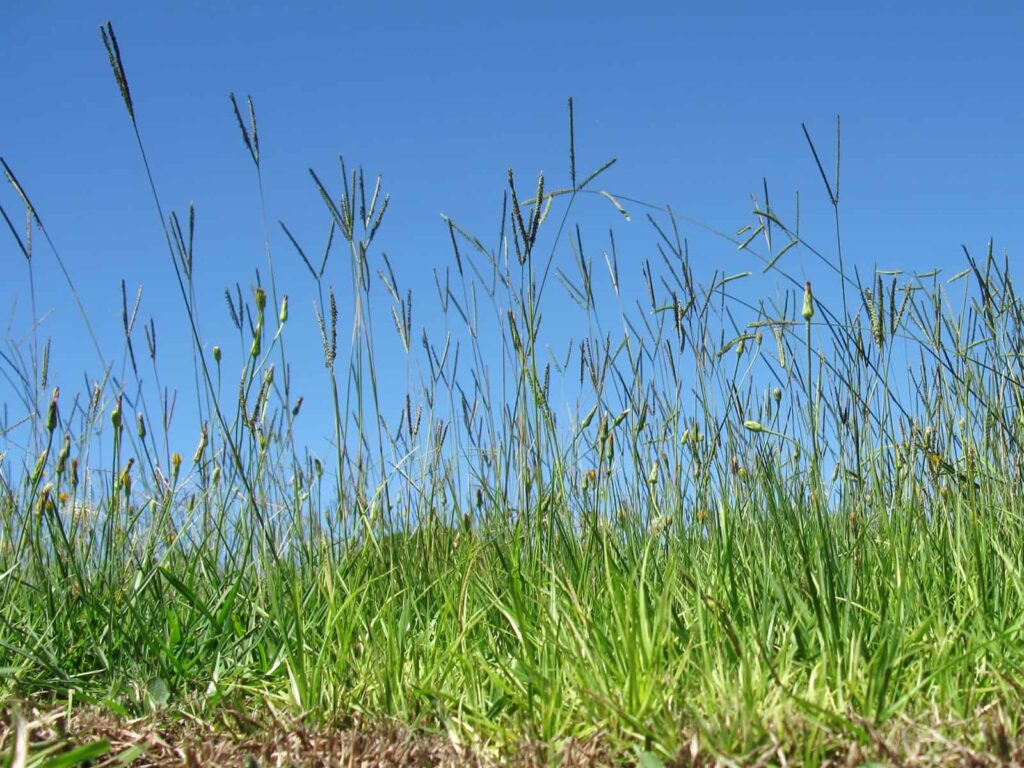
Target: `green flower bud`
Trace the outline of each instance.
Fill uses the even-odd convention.
[[[119,434],[121,430],[122,424],[121,396],[119,396],[113,409],[110,417],[112,426],[115,432]]]
[[[63,443],[58,455],[56,467],[56,471],[59,478],[62,476],[66,468],[66,463],[70,453],[70,438],[68,434],[65,434]]]
[[[810,281],[805,281],[804,296],[802,312],[802,317],[808,321],[812,318],[814,313],[813,298]]]
[[[52,433],[56,428],[58,420],[58,413],[57,402],[59,395],[59,387],[55,387],[52,396],[51,401],[48,408],[46,424],[46,428],[48,432]]]

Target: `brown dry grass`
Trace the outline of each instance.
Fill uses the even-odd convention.
[[[452,740],[434,733],[416,732],[397,725],[334,727],[313,727],[298,721],[260,723],[236,712],[225,712],[222,723],[216,725],[182,717],[156,716],[124,720],[107,711],[91,708],[74,711],[70,718],[63,710],[44,712],[32,708],[19,717],[8,710],[0,721],[0,765],[19,753],[32,753],[61,742],[68,748],[100,740],[109,743],[109,752],[92,764],[97,768],[129,765],[135,768],[222,766],[265,767],[307,766],[314,768],[369,766],[439,766],[483,768],[498,765],[513,765],[519,768],[549,764],[551,759],[568,768],[610,765],[616,763],[598,740],[570,743],[551,755],[541,746],[525,744],[513,755],[497,755],[458,746]],[[19,750],[19,729],[23,745]]]
[[[517,768],[552,765],[574,768],[634,764],[634,757],[613,754],[601,738],[572,742],[554,750],[525,742],[512,755],[468,749],[437,733],[417,732],[398,725],[319,727],[296,721],[267,720],[263,724],[234,711],[223,711],[220,723],[204,722],[178,714],[125,719],[98,708],[77,708],[69,717],[64,710],[43,711],[32,707],[5,711],[0,719],[0,766],[18,768],[35,765],[32,758],[50,747],[54,756],[99,740],[109,745],[105,754],[84,765],[105,768],[116,766],[161,767],[237,766],[245,768],[392,766],[449,766],[455,768],[505,765]],[[751,755],[726,760],[706,747],[697,736],[690,737],[671,766],[749,765],[758,766],[817,764],[834,768],[881,764],[913,768],[921,766],[953,765],[983,768],[990,766],[1024,766],[1024,731],[1008,732],[1006,713],[987,710],[970,719],[933,724],[910,721],[895,723],[882,730],[862,721],[858,724],[869,737],[861,741],[834,739],[828,749],[819,744],[811,761],[802,749],[799,726],[785,742],[770,736],[771,744]]]

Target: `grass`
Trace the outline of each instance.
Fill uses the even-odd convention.
[[[227,299],[243,351],[238,386],[199,325],[192,265],[194,212],[168,215],[150,175],[157,230],[165,238],[193,348],[198,446],[191,457],[170,452],[159,392],[147,399],[138,364],[157,357],[150,327],[139,350],[134,309],[125,297],[123,378],[106,359],[94,389],[72,400],[48,381],[49,343],[33,338],[26,353],[3,358],[24,405],[32,449],[21,468],[10,454],[0,464],[0,692],[13,709],[0,740],[9,764],[44,764],[62,754],[49,734],[29,744],[29,720],[41,734],[53,719],[16,713],[58,711],[66,724],[95,711],[94,735],[147,713],[179,723],[197,744],[239,728],[217,722],[292,723],[291,728],[403,729],[427,740],[423,759],[585,763],[834,762],[1020,761],[1024,613],[1021,422],[1023,314],[1006,259],[968,254],[959,275],[860,273],[842,260],[838,162],[827,172],[808,133],[837,229],[830,251],[814,248],[763,193],[748,228],[724,237],[781,287],[775,298],[748,297],[751,272],[695,279],[677,213],[596,188],[606,165],[577,177],[570,102],[570,175],[564,188],[522,187],[511,172],[497,251],[448,220],[454,261],[438,294],[450,337],[423,339],[424,384],[409,392],[397,418],[387,413],[377,364],[382,300],[407,354],[417,355],[411,300],[373,244],[389,203],[380,186],[342,164],[340,184],[311,177],[324,202],[332,239],[321,256],[310,257],[287,227],[283,232],[310,273],[329,386],[335,456],[315,457],[294,436],[303,400],[291,391],[287,298],[279,294],[268,234],[266,284]],[[607,286],[573,223],[574,205],[599,195],[619,211],[645,211],[663,263],[644,263],[645,295],[632,306],[621,293],[615,240],[606,248]],[[579,307],[578,331],[565,359],[548,354],[542,309],[562,291]],[[61,259],[27,193],[5,161],[3,168],[29,223],[23,236],[2,212],[32,278],[34,230]],[[102,35],[147,175],[148,159],[118,43],[109,24]],[[787,270],[796,253],[820,258],[838,299],[832,307]],[[255,109],[232,98],[240,130],[263,192]],[[342,257],[350,266],[345,316],[325,264]],[[137,745],[118,751],[122,765],[142,757]],[[568,409],[553,391],[576,391]]]

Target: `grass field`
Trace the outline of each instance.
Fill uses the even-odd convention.
[[[206,342],[194,302],[191,217],[169,215],[154,184],[155,227],[165,238],[194,352],[197,449],[186,457],[164,449],[163,415],[136,398],[143,349],[127,303],[125,337],[136,346],[120,389],[108,375],[77,398],[48,379],[47,344],[36,344],[21,375],[34,447],[27,459],[9,453],[0,463],[0,692],[9,705],[0,732],[3,765],[152,764],[229,760],[319,760],[330,750],[369,762],[628,764],[833,764],[1021,761],[1024,636],[1022,454],[1024,314],[1006,258],[966,253],[961,274],[882,274],[843,263],[837,168],[818,163],[826,204],[835,210],[835,241],[817,250],[763,196],[748,229],[724,237],[723,247],[745,250],[750,272],[696,280],[675,213],[602,191],[602,170],[577,169],[570,137],[569,177],[558,189],[509,176],[500,252],[450,222],[451,278],[439,310],[458,335],[420,342],[407,295],[373,244],[389,198],[360,171],[342,170],[340,182],[314,178],[334,240],[327,253],[298,255],[310,273],[325,357],[314,362],[288,359],[288,307],[272,280],[230,307],[246,350],[241,371],[222,370],[221,351]],[[598,296],[618,292],[619,253],[590,257],[573,225],[573,204],[596,194],[606,198],[610,218],[649,213],[662,263],[644,266],[647,291],[611,319]],[[397,415],[383,412],[376,350],[390,329],[370,320],[386,302],[399,340],[431,373]],[[303,403],[282,381],[289,364],[329,377],[334,400],[324,404],[336,454],[314,457],[293,436]],[[3,214],[27,262],[48,236],[26,190],[5,162],[5,175],[26,209]],[[548,354],[542,307],[569,297],[578,309],[578,331],[566,360]],[[103,37],[146,171],[145,144],[112,28]],[[797,254],[821,257],[833,302],[788,271]],[[235,103],[244,149],[260,169],[256,116],[250,104]],[[772,292],[751,302],[747,285],[764,273]],[[323,257],[352,293],[341,296],[319,265]],[[576,388],[578,399],[566,404],[552,394]],[[27,215],[34,239],[12,224]]]

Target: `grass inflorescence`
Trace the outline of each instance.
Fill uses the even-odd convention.
[[[157,367],[156,328],[144,325],[145,350],[132,347],[138,307],[124,292],[125,376],[105,362],[94,387],[73,400],[49,381],[49,344],[32,343],[28,364],[17,370],[31,438],[26,456],[0,459],[0,695],[15,700],[94,704],[125,718],[158,709],[215,723],[218,711],[346,724],[400,723],[488,754],[555,759],[573,744],[599,745],[587,754],[657,763],[721,758],[816,763],[867,754],[909,762],[933,748],[980,760],[1017,758],[1024,638],[1021,414],[1024,314],[1006,258],[966,254],[966,270],[954,276],[847,271],[840,235],[838,165],[830,176],[806,133],[836,219],[834,256],[809,244],[763,190],[749,227],[722,237],[749,257],[751,270],[698,281],[680,228],[694,224],[676,212],[595,187],[610,161],[578,182],[571,100],[569,186],[548,191],[542,174],[528,200],[512,171],[496,249],[447,218],[453,263],[436,274],[446,336],[422,335],[424,377],[395,406],[380,377],[375,305],[383,299],[405,354],[417,354],[412,298],[374,243],[389,203],[380,183],[341,162],[338,185],[310,173],[331,230],[322,255],[311,255],[283,223],[281,230],[309,275],[324,358],[312,367],[327,377],[333,457],[323,458],[300,445],[293,427],[303,407],[287,352],[288,298],[277,291],[269,226],[265,229],[269,286],[225,292],[241,350],[239,372],[228,372],[219,346],[208,346],[198,320],[193,253],[194,212],[167,215],[151,174],[150,189],[193,346],[196,449],[173,452],[167,434],[173,400],[144,398],[140,365]],[[596,268],[571,214],[582,199],[647,214],[662,264],[642,261],[643,296],[628,310],[614,234]],[[555,290],[579,310],[579,333],[555,356],[541,320]],[[148,160],[118,43],[109,25],[102,36],[148,174]],[[25,208],[25,234],[3,215],[31,270],[32,232],[48,234],[6,162],[5,174]],[[230,98],[263,198],[256,111],[250,98],[246,116]],[[823,291],[787,271],[796,253],[819,258],[837,290]],[[762,299],[742,288],[755,271],[774,275],[780,292]],[[348,263],[347,287],[331,281],[339,251]]]

